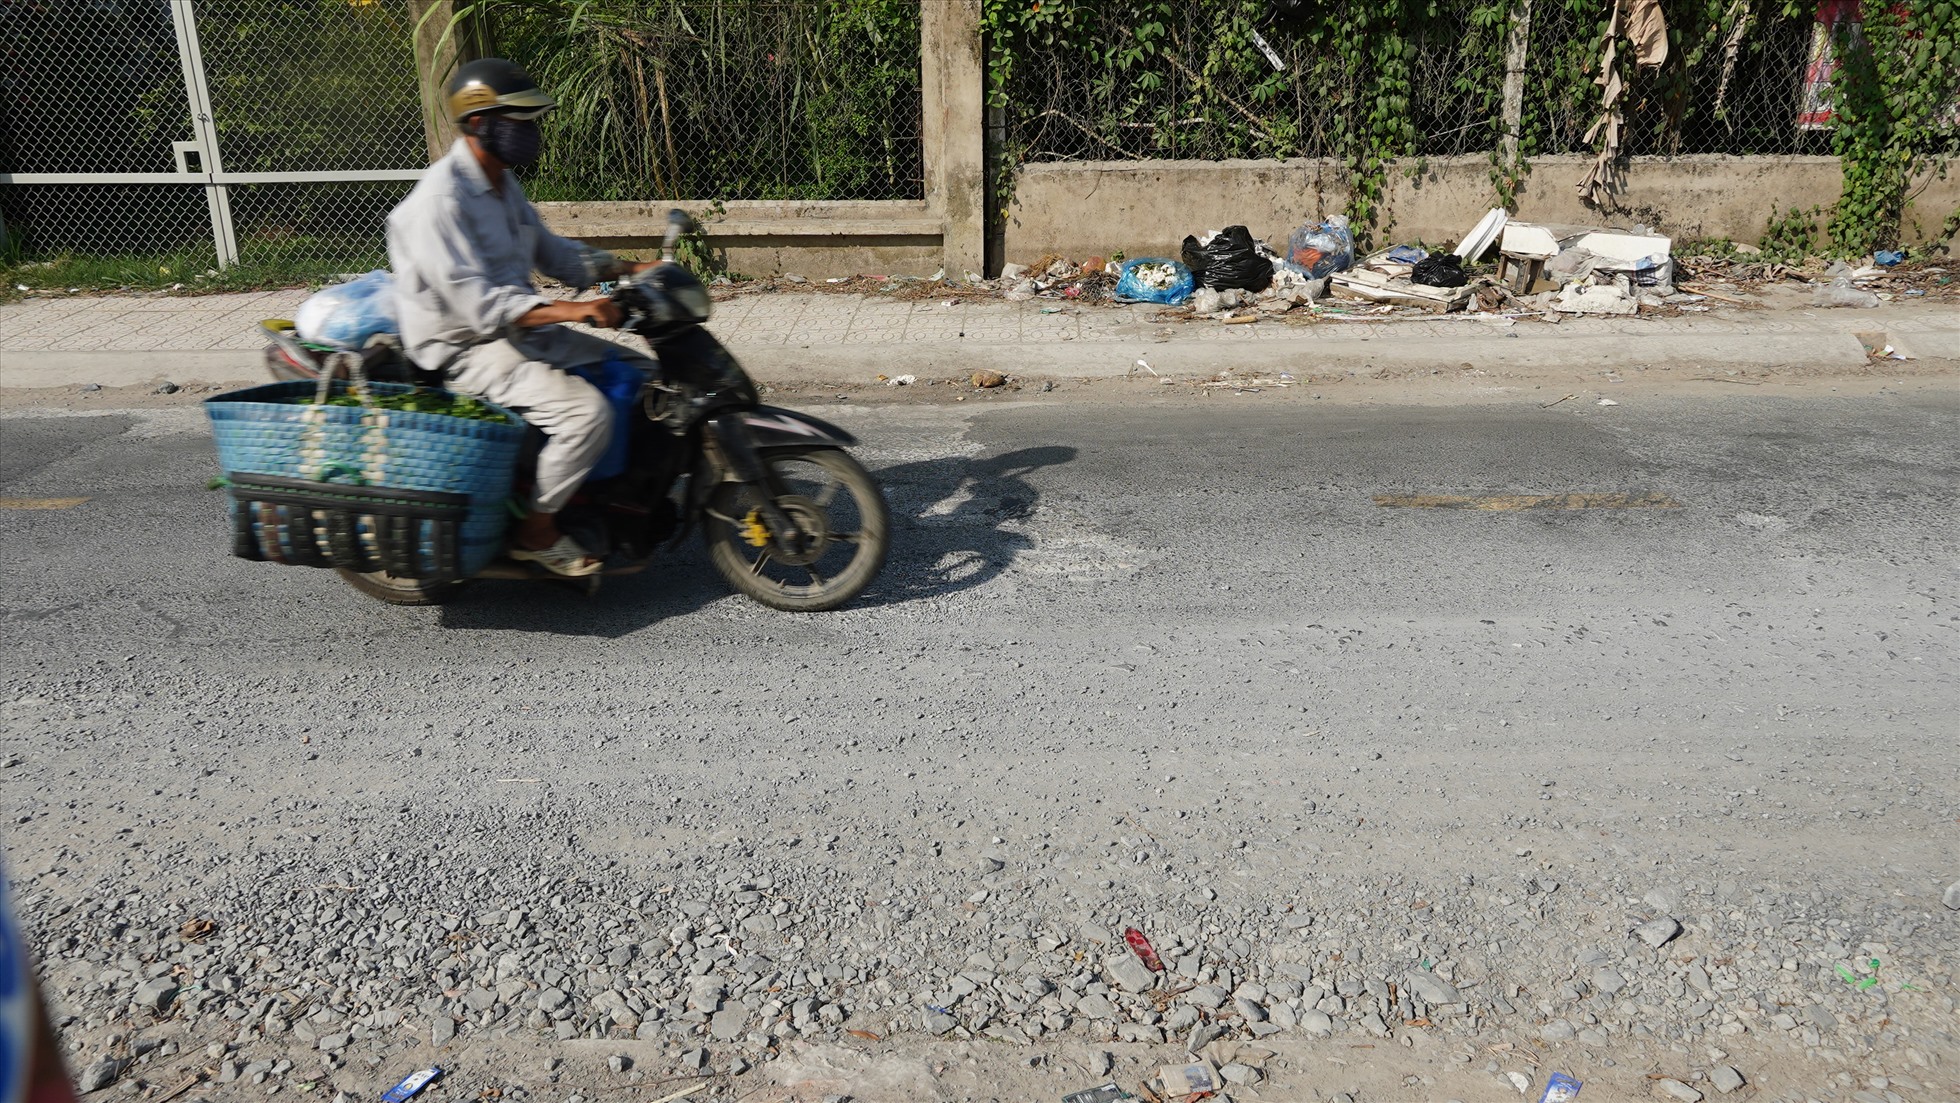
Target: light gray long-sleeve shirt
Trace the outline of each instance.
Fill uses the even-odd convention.
[[[387,220],[388,251],[395,278],[400,333],[407,352],[422,368],[443,370],[463,349],[513,335],[517,318],[548,302],[532,283],[533,270],[581,289],[613,275],[618,264],[611,254],[553,234],[544,225],[513,174],[506,172],[499,195],[465,141],[459,139],[448,155],[434,164]]]

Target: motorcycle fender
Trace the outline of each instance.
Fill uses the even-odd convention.
[[[859,443],[852,434],[823,420],[800,412],[776,407],[763,406],[740,414],[741,422],[750,435],[754,447],[759,450],[783,447],[812,446],[851,446]]]

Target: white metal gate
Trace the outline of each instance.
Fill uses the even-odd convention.
[[[242,262],[318,269],[323,264],[359,267],[381,262],[384,215],[422,173],[426,159],[409,12],[403,0],[64,0],[56,4],[0,4],[0,39],[33,45],[9,58],[0,126],[0,224],[11,255],[28,260],[83,254],[223,267]]]

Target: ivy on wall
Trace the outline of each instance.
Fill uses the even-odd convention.
[[[1522,72],[1522,108],[1514,160],[1506,154],[1502,113],[1512,29],[1527,0],[1387,0],[1355,5],[1301,4],[1285,0],[983,0],[989,104],[1002,116],[996,182],[1003,211],[1019,164],[1040,160],[1329,158],[1341,165],[1349,218],[1364,243],[1387,228],[1386,191],[1392,171],[1419,172],[1424,157],[1472,153],[1489,156],[1492,200],[1513,208],[1531,156],[1592,151],[1583,136],[1599,112],[1600,43],[1614,0],[1532,0]],[[1834,131],[1800,127],[1814,15],[1808,0],[1661,0],[1669,32],[1669,58],[1658,70],[1639,71],[1624,48],[1617,63],[1626,86],[1622,151],[1627,155],[1837,153],[1846,160],[1846,192],[1828,222],[1832,241],[1849,252],[1895,241],[1908,180],[1955,153],[1954,84],[1960,65],[1960,0],[1899,0],[1867,20],[1865,42],[1839,46],[1846,63],[1833,87],[1840,121]]]
[[[1343,163],[1350,197],[1347,212],[1364,239],[1379,222],[1388,173],[1395,164],[1424,152],[1418,139],[1434,129],[1469,135],[1465,148],[1476,149],[1492,127],[1502,73],[1502,18],[1486,16],[1461,47],[1456,41],[1471,9],[1501,11],[1504,0],[1395,0],[1353,9],[1300,8],[1267,0],[985,0],[982,19],[990,105],[1010,114],[997,179],[1005,200],[1015,166],[1034,159],[1273,158],[1328,155]],[[1416,69],[1426,59],[1440,66],[1425,98]],[[1466,112],[1474,117],[1469,126],[1447,126]]]
[[[1843,167],[1843,190],[1827,221],[1833,251],[1850,256],[1897,245],[1909,182],[1931,164],[1944,168],[1960,149],[1960,0],[1913,0],[1895,5],[1866,4],[1861,35],[1841,31],[1833,45],[1841,66],[1833,83],[1834,147]],[[1960,221],[1959,210],[1946,223]]]

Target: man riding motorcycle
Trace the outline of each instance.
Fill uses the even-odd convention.
[[[395,278],[400,331],[407,352],[422,368],[441,371],[451,389],[514,409],[545,434],[527,514],[512,530],[510,555],[568,577],[594,574],[602,564],[557,526],[556,517],[605,453],[613,427],[612,409],[598,388],[567,370],[619,357],[651,373],[657,366],[642,354],[565,326],[573,321],[614,328],[622,322],[620,308],[608,299],[551,301],[531,282],[534,269],[578,289],[652,267],[557,236],[545,228],[511,170],[534,164],[542,148],[538,118],[557,105],[522,69],[503,59],[485,59],[462,65],[446,87],[447,108],[462,135],[387,219],[387,241]]]

